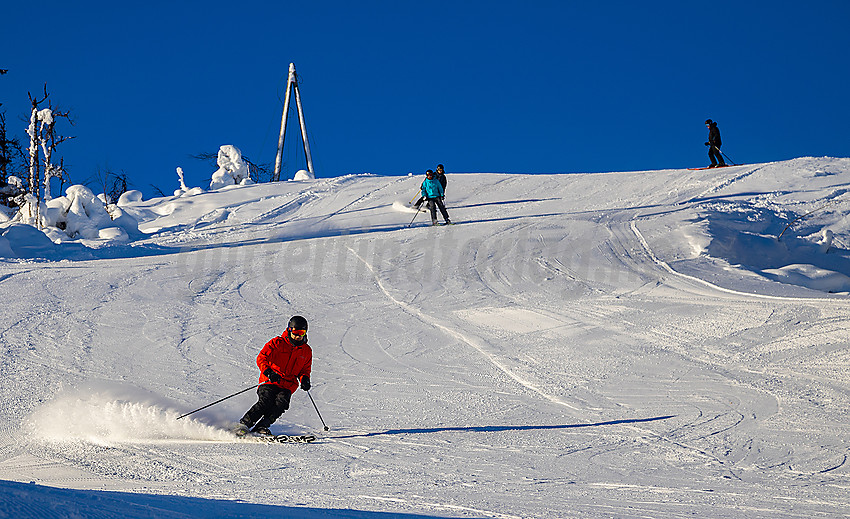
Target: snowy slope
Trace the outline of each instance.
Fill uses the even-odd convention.
[[[62,242],[52,260],[7,258],[0,265],[3,328],[0,337],[0,517],[398,517],[581,517],[845,517],[850,493],[850,357],[847,327],[850,257],[850,159],[803,158],[785,162],[708,170],[559,175],[450,174],[446,202],[455,226],[430,228],[428,215],[397,210],[414,196],[421,178],[357,175],[311,181],[253,185],[190,196],[134,202],[122,208],[137,218],[147,238],[91,249]],[[309,398],[300,390],[273,432],[319,434],[312,445],[270,445],[235,441],[224,430],[256,400],[250,391],[177,422],[177,416],[257,383],[256,353],[296,312],[308,317],[315,358],[312,395],[331,431],[325,433]],[[789,221],[807,214],[777,240]]]

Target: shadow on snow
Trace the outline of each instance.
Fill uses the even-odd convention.
[[[48,517],[55,519],[86,517],[121,517],[125,519],[171,519],[202,518],[253,519],[265,517],[295,517],[302,519],[424,519],[436,516],[405,513],[364,511],[349,509],[331,509],[246,503],[239,501],[168,495],[159,495],[123,492],[66,489],[0,480],[0,503],[3,509],[1,517]]]
[[[625,419],[585,424],[543,425],[521,425],[454,427],[419,428],[405,429],[392,429],[384,431],[353,434],[342,436],[335,436],[334,439],[339,439],[407,434],[425,434],[443,432],[497,432],[543,430],[558,430],[583,428],[652,422],[670,419],[676,415],[666,415],[651,418]]]

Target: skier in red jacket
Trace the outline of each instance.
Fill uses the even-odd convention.
[[[284,334],[267,342],[260,352],[256,361],[261,373],[257,390],[259,401],[249,409],[240,421],[236,434],[245,436],[249,431],[263,435],[271,435],[269,428],[289,407],[291,395],[299,386],[306,391],[311,387],[310,378],[312,363],[312,351],[307,342],[307,320],[301,316],[292,316]]]

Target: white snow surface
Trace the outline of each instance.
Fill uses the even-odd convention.
[[[362,175],[222,188],[213,192],[145,201],[131,193],[119,205],[137,223],[142,236],[97,247],[64,241],[39,248],[34,227],[17,224],[0,229],[0,289],[3,295],[0,370],[0,518],[46,517],[149,518],[265,517],[382,519],[387,518],[821,518],[847,517],[850,500],[850,217],[850,158],[809,158],[704,171],[677,170],[561,175],[449,174],[446,203],[455,226],[430,227],[430,215],[405,211],[422,178]],[[226,431],[257,399],[251,390],[177,421],[178,416],[257,384],[256,354],[295,314],[307,316],[314,355],[312,396],[330,430],[326,432],[307,394],[299,390],[272,432],[318,435],[314,444],[269,444],[237,440]]]

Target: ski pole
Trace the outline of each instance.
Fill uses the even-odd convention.
[[[238,392],[206,405],[202,407],[178,417],[177,420],[190,415],[194,413],[212,406],[221,402],[228,399],[243,393],[255,388],[260,387],[261,383],[249,387]]]
[[[718,152],[719,150],[728,160],[733,163],[733,165],[737,165],[737,162],[732,159],[722,151],[720,151],[718,147]]]
[[[416,195],[411,200],[409,203],[409,204],[413,204],[414,200],[419,196],[420,196],[421,192],[421,187],[422,187],[421,185],[419,191],[418,189]],[[424,182],[423,183],[424,185]]]
[[[406,227],[410,228],[411,227],[413,222],[418,215],[419,211],[420,212],[418,208],[417,208],[415,213],[408,226]]]
[[[737,163],[727,155],[718,147],[714,145],[711,145],[711,147],[718,151],[721,154],[734,165],[737,165]]]
[[[309,391],[306,391],[315,409],[316,410],[321,422],[322,422],[325,431],[329,431],[329,428],[325,423],[318,409],[318,408]]]

